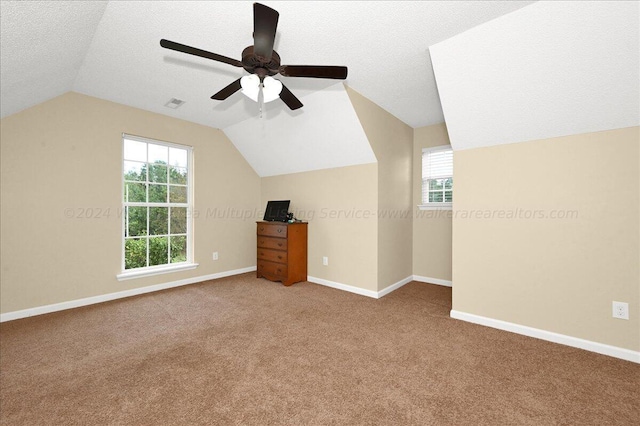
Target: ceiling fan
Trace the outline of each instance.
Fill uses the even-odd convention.
[[[254,3],[254,30],[253,34],[254,44],[243,49],[241,61],[217,54],[164,39],[160,40],[160,45],[165,48],[222,62],[237,67],[243,68],[251,75],[240,78],[210,97],[216,100],[224,100],[239,90],[255,101],[269,102],[279,97],[291,110],[295,110],[303,106],[299,99],[279,81],[271,77],[277,74],[289,77],[325,78],[334,79],[346,79],[348,70],[346,66],[281,65],[278,53],[273,49],[279,15],[277,11],[259,3]]]

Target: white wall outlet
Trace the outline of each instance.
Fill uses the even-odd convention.
[[[325,256],[322,258],[322,262],[324,266],[328,266],[328,257]]]
[[[629,312],[628,303],[622,302],[613,301],[612,304],[612,316],[615,318],[623,319],[628,320],[629,318]]]
[[[218,254],[218,252],[213,252],[212,259],[215,261],[217,261],[219,257]]]

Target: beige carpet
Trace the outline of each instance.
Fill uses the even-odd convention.
[[[451,289],[413,282],[379,300],[356,295],[304,282],[287,287],[246,274],[79,309],[8,322],[0,324],[0,416],[2,425],[176,424],[319,425],[632,425],[640,420],[640,365],[555,344],[450,319]]]

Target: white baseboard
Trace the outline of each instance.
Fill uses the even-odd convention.
[[[381,290],[377,293],[378,295],[377,299],[378,298],[380,298],[394,291],[408,283],[412,281],[413,281],[413,276],[409,276]]]
[[[47,305],[16,311],[5,313],[0,315],[0,322],[9,321],[44,314],[75,308],[104,302],[148,293],[201,282],[240,274],[249,272],[256,271],[256,265],[250,267],[195,277],[154,285],[137,288],[118,292],[85,298],[70,301]]]
[[[357,294],[373,298],[378,298],[378,294],[376,291],[363,289],[358,287],[331,281],[315,277],[308,276],[306,281],[337,289]]]
[[[310,276],[308,276],[307,281],[329,287],[353,293],[373,298],[378,299],[405,285],[413,280],[413,276],[410,276],[391,285],[380,291],[368,290],[353,286]]]
[[[454,310],[451,310],[450,315],[453,318],[473,323],[519,334],[585,350],[629,361],[637,363],[640,363],[640,352],[586,340],[574,337],[543,330],[517,324]]]
[[[434,284],[443,286],[452,287],[452,281],[428,277],[421,276],[417,275],[413,275],[413,280],[416,281],[426,283]]]

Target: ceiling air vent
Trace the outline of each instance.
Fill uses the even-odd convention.
[[[174,98],[173,98],[165,104],[165,106],[172,109],[176,109],[185,103],[185,101]]]

